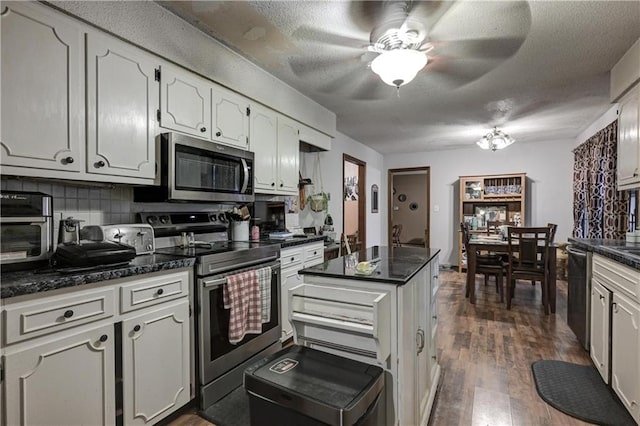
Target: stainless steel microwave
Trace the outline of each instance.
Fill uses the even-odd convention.
[[[15,268],[29,268],[36,263],[41,264],[47,264],[52,252],[53,227],[52,218],[52,197],[46,194],[31,192],[23,192],[3,191],[0,195],[0,262],[3,266],[3,270],[11,270]]]
[[[254,154],[251,152],[207,141],[176,133],[162,133],[160,137],[160,185],[151,187],[137,187],[134,191],[134,200],[142,202],[175,201],[220,202],[254,202],[253,177]]]

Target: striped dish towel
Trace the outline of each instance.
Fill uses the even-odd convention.
[[[266,323],[270,321],[271,307],[271,276],[272,274],[271,267],[265,267],[257,270],[258,280],[260,288],[261,296],[261,301],[262,323]]]
[[[262,333],[262,321],[260,288],[256,271],[252,270],[228,276],[226,285],[223,288],[223,300],[225,308],[230,309],[229,332],[229,342],[233,344],[239,343],[243,339],[247,333],[258,334]]]

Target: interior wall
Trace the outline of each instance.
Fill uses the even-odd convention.
[[[405,243],[420,240],[424,240],[426,226],[427,228],[426,217],[427,202],[426,173],[421,174],[405,175],[394,175],[393,180],[393,185],[395,189],[395,195],[392,200],[393,212],[392,224],[402,224],[403,228],[400,237],[401,243]],[[418,207],[414,210],[410,209],[411,203],[416,203]],[[400,194],[407,196],[404,201],[400,201]]]
[[[321,152],[319,156],[322,169],[322,176],[324,192],[328,192],[330,196],[328,211],[332,217],[337,237],[344,231],[343,216],[343,196],[344,184],[342,177],[343,154],[349,155],[366,163],[366,183],[360,187],[362,193],[366,198],[366,221],[367,227],[366,244],[370,247],[376,245],[386,245],[386,205],[387,201],[386,190],[387,186],[386,173],[382,181],[384,162],[382,154],[359,142],[337,131],[336,137],[333,141],[331,151]],[[325,214],[313,212],[307,207],[299,213],[300,226],[322,226]],[[301,153],[300,168],[304,177],[309,177],[313,175],[317,157],[317,153]],[[370,191],[373,184],[379,185],[379,213],[371,213],[371,202]]]
[[[494,152],[481,150],[477,146],[466,149],[390,155],[385,156],[385,169],[389,169],[424,166],[430,166],[431,184],[430,192],[431,214],[430,226],[431,232],[431,247],[442,249],[440,259],[443,264],[457,264],[458,259],[459,197],[458,180],[460,175],[478,175],[526,172],[528,181],[528,214],[527,225],[546,225],[549,221],[558,224],[556,242],[566,241],[573,229],[572,204],[572,177],[574,140],[561,140],[527,144],[518,142],[503,150]]]

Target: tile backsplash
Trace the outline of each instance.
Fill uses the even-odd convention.
[[[56,182],[20,180],[3,178],[0,187],[3,190],[40,192],[53,196],[54,239],[57,239],[59,221],[61,217],[71,217],[83,221],[82,225],[94,225],[135,222],[135,213],[132,208],[133,204],[133,187],[122,186],[108,187],[93,187]]]

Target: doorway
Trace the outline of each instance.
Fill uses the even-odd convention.
[[[366,163],[363,161],[343,153],[343,183],[344,187],[343,200],[343,231],[346,236],[357,235],[356,242],[356,247],[351,247],[354,249],[362,249],[366,247]]]
[[[430,247],[430,167],[415,167],[415,168],[389,169],[388,174],[388,186],[389,190],[388,203],[388,246],[405,246]]]

